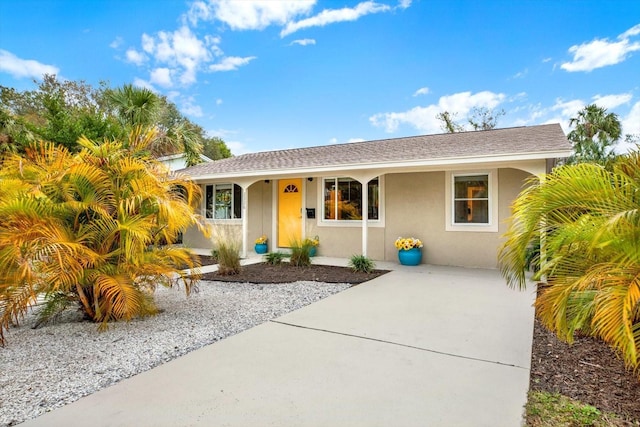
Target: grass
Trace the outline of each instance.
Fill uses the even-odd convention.
[[[615,427],[629,426],[629,424],[616,415],[608,413],[604,413],[592,406],[569,398],[563,395],[556,393],[534,391],[529,393],[526,408],[527,421],[526,426],[531,427]]]
[[[374,261],[370,258],[364,255],[354,255],[350,258],[348,266],[355,272],[371,273],[375,269],[375,265]]]

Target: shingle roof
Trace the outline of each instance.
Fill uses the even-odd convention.
[[[386,163],[411,162],[444,159],[487,157],[495,156],[499,157],[532,154],[540,154],[538,158],[557,157],[557,152],[569,152],[571,146],[559,124],[550,124],[527,127],[520,127],[481,131],[427,135],[302,148],[251,153],[212,162],[200,164],[180,171],[193,177],[217,175],[236,174],[245,172],[253,174],[259,170],[268,173],[307,168],[315,168],[342,167],[356,165],[380,165]]]

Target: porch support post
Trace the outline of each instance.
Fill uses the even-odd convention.
[[[362,186],[362,235],[362,255],[367,257],[368,235],[368,184],[369,180],[360,181]]]
[[[242,222],[242,241],[241,258],[247,258],[248,236],[248,209],[249,195],[248,188],[250,184],[241,184],[242,192],[242,204],[241,208]]]

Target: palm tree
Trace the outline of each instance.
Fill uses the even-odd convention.
[[[629,367],[640,368],[640,152],[632,152],[614,159],[609,168],[593,163],[582,163],[558,167],[542,181],[533,180],[515,201],[513,219],[499,254],[502,272],[511,287],[526,287],[525,273],[527,249],[542,235],[542,254],[539,271],[533,278],[548,278],[536,302],[537,315],[546,327],[557,333],[559,337],[571,342],[576,331],[601,338],[619,352]]]
[[[131,85],[124,85],[123,87],[106,91],[106,98],[116,113],[125,129],[131,129],[136,126],[155,127],[157,131],[157,137],[150,146],[151,153],[156,156],[161,156],[178,152],[183,152],[189,165],[193,165],[201,162],[200,155],[202,151],[202,135],[196,131],[196,127],[179,113],[175,105],[169,102],[163,97],[158,96],[148,89],[135,87]]]
[[[568,134],[568,139],[573,142],[574,150],[574,155],[568,162],[573,163],[583,161],[589,161],[604,164],[614,158],[613,147],[621,135],[621,124],[617,115],[613,113],[608,113],[605,108],[599,107],[595,104],[592,104],[579,111],[576,117],[570,119],[570,126],[575,126],[574,130]]]
[[[153,291],[157,284],[171,286],[175,277],[182,279],[188,294],[196,276],[187,276],[181,269],[198,267],[198,257],[186,249],[158,245],[162,242],[173,243],[181,231],[193,224],[200,225],[201,221],[192,208],[198,203],[200,192],[196,185],[178,176],[170,175],[163,166],[143,154],[156,137],[154,131],[141,132],[139,126],[130,135],[128,145],[115,141],[94,142],[80,138],[81,151],[74,155],[64,148],[49,142],[30,146],[24,156],[8,155],[0,173],[0,266],[0,344],[4,344],[3,331],[20,319],[42,294],[48,304],[40,312],[45,320],[72,304],[77,304],[87,317],[104,327],[110,321],[154,314],[157,310],[153,302]]]

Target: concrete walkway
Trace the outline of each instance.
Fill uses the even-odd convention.
[[[392,272],[224,340],[198,350],[27,422],[22,426],[363,426],[520,426],[528,387],[533,324],[532,291],[520,292],[508,289],[497,271],[430,266],[409,267],[379,263],[378,268],[395,268]],[[316,263],[343,263],[347,261],[318,258]]]

